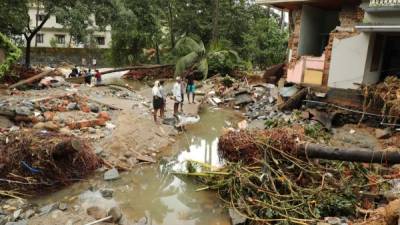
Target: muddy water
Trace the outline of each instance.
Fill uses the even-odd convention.
[[[171,171],[185,171],[185,160],[194,160],[211,164],[218,167],[223,163],[218,156],[217,151],[218,137],[221,133],[223,127],[227,127],[240,120],[240,116],[233,111],[220,109],[206,109],[201,115],[201,122],[190,127],[186,131],[176,143],[164,152],[159,164],[143,166],[121,175],[121,179],[114,182],[104,182],[100,176],[89,181],[81,182],[71,187],[40,200],[38,203],[45,204],[69,199],[73,196],[77,196],[86,191],[90,185],[103,188],[112,188],[115,192],[114,197],[116,201],[130,220],[138,220],[146,216],[149,224],[159,225],[166,224],[198,225],[196,224],[221,225],[230,224],[229,216],[214,192],[208,191],[195,191],[202,186],[195,184],[190,180],[172,175]]]

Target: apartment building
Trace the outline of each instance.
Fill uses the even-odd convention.
[[[76,43],[71,36],[60,23],[57,17],[52,14],[46,23],[45,23],[43,27],[39,32],[34,39],[32,43],[32,47],[44,47],[77,48],[81,48],[85,47],[84,43]],[[100,31],[94,22],[93,26],[89,27],[93,32],[91,37],[97,48],[109,48],[111,43],[111,26],[106,27],[105,31]],[[29,14],[32,28],[33,27],[40,23],[45,17],[45,13],[40,8],[38,11],[37,7],[33,6],[29,9]],[[94,18],[91,19],[94,21]]]
[[[291,32],[289,47],[288,64],[286,70],[286,81],[305,85],[344,89],[357,89],[360,84],[372,84],[382,81],[387,76],[400,74],[400,0],[277,0],[257,0],[257,4],[264,4],[283,9],[289,12]]]

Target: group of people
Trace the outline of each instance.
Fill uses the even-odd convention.
[[[84,77],[85,84],[91,85],[93,83],[92,80],[94,76],[96,85],[100,85],[102,81],[102,75],[100,71],[96,69],[94,74],[93,76],[92,71],[90,68],[86,70],[86,69],[79,71],[77,66],[76,66],[71,70],[73,71],[69,74],[69,78],[76,77]]]
[[[179,113],[179,108],[181,113],[183,111],[183,105],[184,101],[185,91],[186,90],[187,97],[189,104],[195,103],[195,86],[194,77],[192,73],[186,76],[187,83],[180,78],[182,77],[177,77],[172,89],[172,99],[174,102],[174,116],[177,117]],[[154,87],[152,88],[154,115],[154,121],[157,123],[158,112],[160,112],[160,117],[164,119],[165,113],[165,109],[166,105],[167,97],[164,86],[164,81],[155,81]]]

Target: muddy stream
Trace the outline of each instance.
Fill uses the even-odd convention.
[[[207,163],[216,166],[221,166],[223,163],[219,157],[217,151],[218,138],[222,131],[222,127],[229,127],[241,119],[241,115],[231,110],[212,108],[206,108],[200,113],[201,121],[197,124],[191,125],[168,149],[164,150],[160,157],[159,163],[151,165],[142,165],[131,171],[122,173],[120,179],[112,182],[103,181],[102,172],[88,180],[82,181],[62,190],[32,201],[41,206],[56,202],[67,202],[71,205],[83,205],[100,193],[88,191],[92,187],[114,189],[114,198],[110,200],[105,200],[100,204],[105,204],[109,207],[119,205],[128,219],[137,221],[146,217],[148,224],[160,225],[164,224],[201,225],[199,224],[222,225],[230,224],[230,219],[227,210],[223,208],[215,192],[209,191],[195,191],[202,186],[188,179],[170,174],[174,171],[182,172],[186,170],[185,160],[193,160]],[[135,87],[140,88],[140,85],[134,83]]]

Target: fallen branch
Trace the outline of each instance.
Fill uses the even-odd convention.
[[[18,82],[10,86],[9,85],[9,89],[13,89],[23,85],[31,83],[44,77],[49,75],[51,73],[55,71],[56,70],[47,70],[39,74],[24,80]]]
[[[86,224],[84,225],[92,225],[102,222],[106,221],[114,217],[110,216],[107,216],[107,217],[94,221]]]

